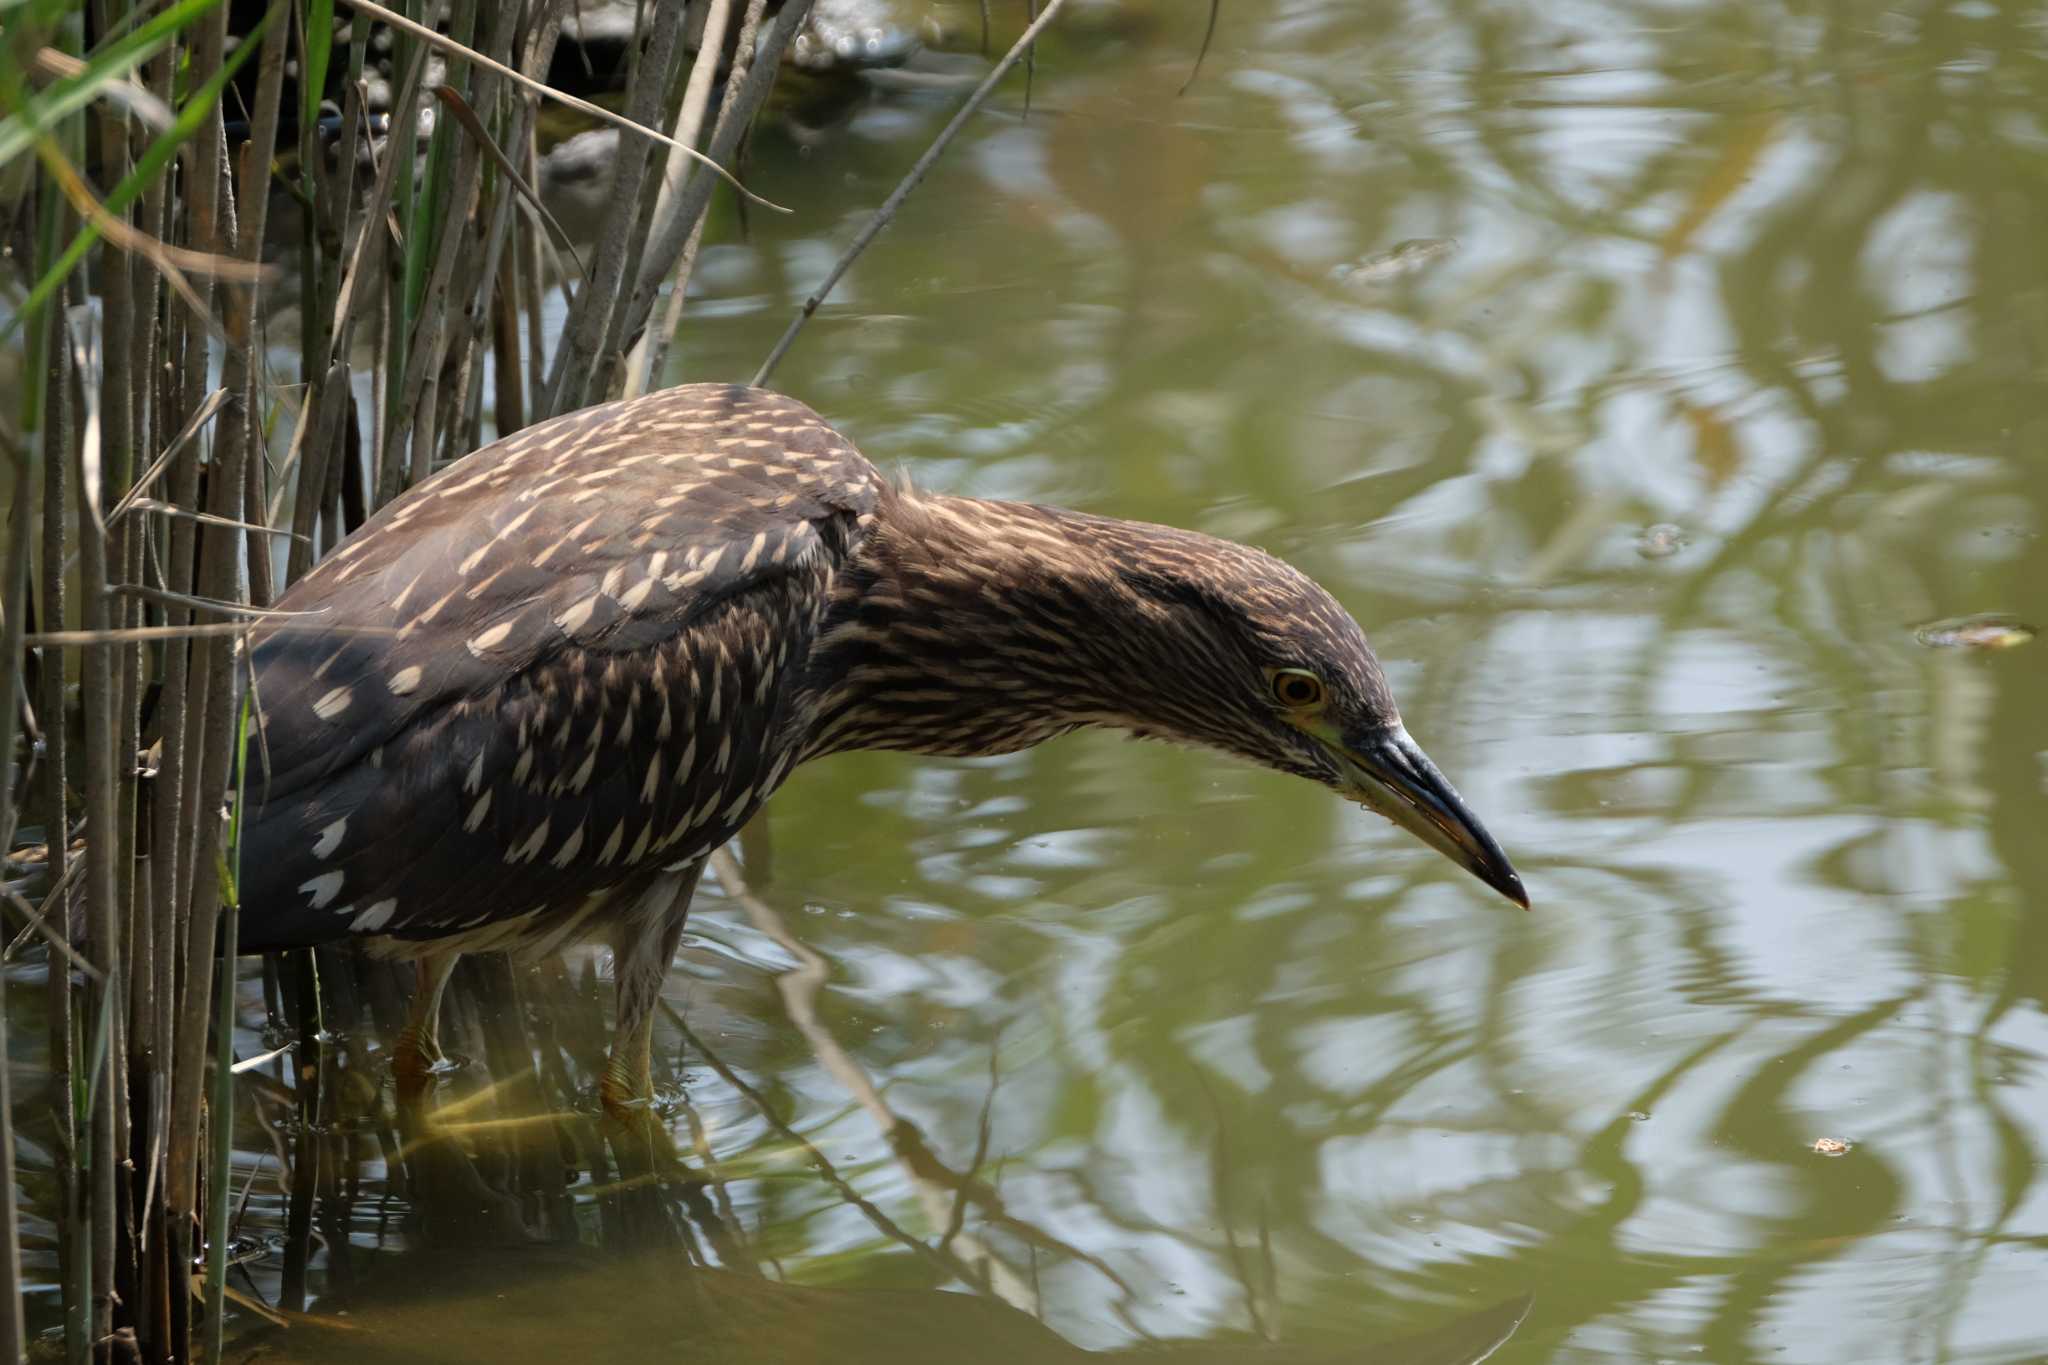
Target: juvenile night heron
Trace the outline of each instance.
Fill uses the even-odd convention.
[[[1520,905],[1528,899],[1506,856],[1403,727],[1387,683],[1357,624],[1322,588],[1269,554],[1195,533],[1039,506],[895,488],[814,412],[787,397],[740,387],[694,384],[545,421],[467,456],[388,505],[286,593],[253,642],[260,744],[244,822],[242,943],[248,952],[311,945],[353,935],[420,959],[423,985],[394,1064],[415,1078],[437,1057],[433,1023],[449,966],[465,950],[540,952],[603,935],[615,948],[617,1028],[600,1096],[615,1115],[648,1094],[653,1010],[703,864],[805,760],[861,747],[963,756],[1012,752],[1090,724],[1214,748],[1321,783],[1386,815]]]

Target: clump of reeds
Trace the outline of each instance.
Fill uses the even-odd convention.
[[[686,267],[717,179],[680,148],[701,142],[710,161],[729,162],[809,4],[713,3],[698,58],[685,46],[683,6],[645,6],[621,114],[591,114],[621,123],[614,214],[571,290],[560,346],[542,348],[537,305],[563,255],[535,198],[537,104],[567,0],[383,7],[279,0],[237,34],[219,0],[182,0],[146,11],[104,0],[13,6],[0,41],[0,205],[12,247],[2,332],[22,362],[1,430],[7,534],[0,570],[1,850],[38,838],[37,867],[9,863],[8,922],[28,926],[49,952],[50,1145],[67,1357],[190,1358],[197,1322],[217,1352],[226,1251],[228,1124],[232,1080],[235,829],[228,814],[250,731],[236,636],[291,578],[406,485],[497,432],[650,383],[662,357],[643,343],[654,310]],[[0,1220],[0,1356],[19,1360],[24,1346],[21,1247],[13,1204]],[[14,1190],[12,1104],[0,1087],[0,1182]],[[370,108],[369,81],[380,67],[396,93],[387,112]]]

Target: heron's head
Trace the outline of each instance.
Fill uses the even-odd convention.
[[[1527,892],[1503,851],[1404,726],[1384,673],[1356,622],[1322,587],[1281,560],[1234,543],[1161,528],[1145,528],[1118,545],[1116,581],[1131,595],[1130,647],[1150,658],[1152,676],[1134,680],[1120,722],[1135,733],[1220,748],[1271,768],[1310,778],[1388,818],[1525,909]]]
[[[1268,553],[1199,533],[1042,506],[911,492],[890,501],[885,531],[869,540],[815,671],[840,689],[818,708],[827,718],[813,752],[867,746],[959,755],[1012,752],[1082,725],[1111,725],[1135,734],[1221,749],[1265,766],[1315,780],[1402,826],[1517,904],[1528,905],[1522,884],[1504,853],[1405,729],[1385,676],[1355,621],[1317,583]]]

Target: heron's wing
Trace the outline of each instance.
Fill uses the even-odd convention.
[[[865,529],[882,494],[879,476],[848,442],[793,399],[727,386],[690,386],[547,421],[467,457],[391,504],[281,599],[252,644],[261,742],[250,780],[242,861],[254,943],[318,942],[350,930],[439,936],[457,919],[499,921],[524,906],[573,897],[660,855],[702,807],[701,831],[770,782],[772,729],[782,684],[812,631],[837,566]]]
[[[783,573],[812,554],[838,555],[876,504],[880,477],[846,440],[795,400],[737,387],[699,385],[579,411],[535,426],[467,456],[390,504],[283,596],[254,638],[257,701],[263,712],[267,790],[287,794],[363,757],[405,730],[414,717],[454,700],[482,697],[567,644],[623,655],[675,634],[704,608]]]

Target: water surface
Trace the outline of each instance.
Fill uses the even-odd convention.
[[[983,763],[850,754],[813,766],[776,798],[754,889],[814,959],[792,952],[741,901],[706,890],[673,980],[656,1051],[677,1138],[710,1175],[697,1259],[815,1288],[972,1289],[931,1247],[1068,1344],[1101,1351],[1166,1340],[1388,1343],[1535,1294],[1498,1361],[2019,1361],[2048,1355],[2048,841],[2048,647],[1933,649],[1914,635],[1926,621],[1993,610],[2048,624],[2048,26],[2036,4],[1609,3],[1341,5],[1229,0],[1201,78],[1182,96],[1206,7],[1087,5],[1040,57],[1028,113],[1013,82],[839,288],[775,379],[925,485],[1182,524],[1263,544],[1321,579],[1359,617],[1391,673],[1409,725],[1517,859],[1536,905],[1524,916],[1400,833],[1311,786],[1202,755],[1091,734]],[[820,126],[761,131],[753,187],[800,210],[706,249],[672,378],[742,379],[959,98],[895,83]],[[423,1265],[369,1146],[352,1241]],[[606,1273],[574,1271],[556,1289],[564,1313],[599,1311]],[[621,1264],[606,1315],[637,1321],[644,1271]],[[1050,1348],[991,1328],[977,1353],[993,1365]],[[649,1327],[645,1350],[682,1352],[686,1330]],[[973,6],[939,11],[972,46]]]

